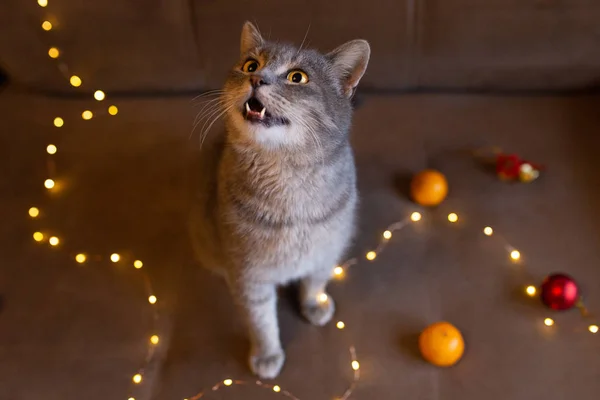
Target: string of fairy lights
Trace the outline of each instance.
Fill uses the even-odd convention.
[[[148,302],[152,308],[154,331],[146,339],[148,344],[146,356],[140,367],[131,377],[132,386],[128,400],[135,400],[136,388],[144,383],[146,369],[154,360],[157,347],[160,343],[160,337],[155,328],[159,325],[160,315],[157,308],[158,299],[152,287],[151,280],[143,268],[144,264],[141,260],[131,260],[131,266],[139,271],[143,280]],[[215,391],[233,386],[256,386],[293,400],[300,399],[277,384],[246,380],[235,380],[231,378],[226,378],[211,387],[183,400],[198,400]],[[387,247],[395,233],[412,223],[418,223],[422,218],[422,214],[416,211],[405,218],[390,225],[384,231],[377,246],[365,253],[364,258],[367,262],[374,262],[380,253]],[[84,86],[83,78],[71,73],[64,59],[62,50],[51,43],[48,47],[48,56],[57,62],[58,69],[67,79],[70,85],[76,88]],[[352,394],[360,378],[360,366],[355,348],[352,344],[349,349],[352,380],[347,388],[337,400],[347,400]],[[45,149],[49,160],[49,176],[44,182],[44,188],[55,191],[57,183],[55,173],[55,165],[53,157],[58,153],[58,147],[50,142]],[[508,258],[516,264],[522,259],[521,253],[500,235],[496,234],[491,226],[485,226],[482,231],[485,236],[499,238],[508,252]],[[51,247],[65,246],[61,238],[49,231],[35,231],[32,238],[39,243],[47,242]],[[343,279],[350,267],[359,263],[362,257],[355,257],[347,260],[333,269],[333,277],[337,280]],[[87,109],[80,114],[83,120],[90,120],[96,115],[108,114],[114,117],[119,111],[116,105],[112,104],[100,112]],[[84,264],[92,260],[101,261],[106,258],[101,255],[90,255],[83,252],[74,252],[73,258],[77,264]],[[57,24],[50,16],[44,15],[41,24],[41,29],[50,35]],[[41,220],[45,214],[37,207],[33,206],[28,209],[29,216],[35,220]],[[104,102],[108,96],[102,90],[98,89],[93,92],[94,101]],[[538,295],[538,287],[531,284],[524,288],[525,294],[532,297]],[[123,263],[127,261],[118,253],[112,253],[107,258],[113,263]],[[56,116],[51,123],[58,129],[64,126],[65,122],[62,116]],[[460,220],[456,213],[451,213],[447,217],[448,223],[455,224]],[[49,0],[37,0],[39,7],[43,9],[45,14],[49,4]],[[343,331],[348,327],[344,321],[339,320],[334,324],[338,330]],[[588,331],[594,334],[600,330],[596,322],[588,325]],[[321,293],[316,297],[319,302],[329,302],[327,294]],[[555,326],[555,321],[548,317],[543,320],[543,324],[549,327]],[[581,306],[582,313],[588,316],[586,309]]]
[[[299,400],[295,395],[276,384],[265,383],[259,380],[253,381],[235,380],[230,378],[226,378],[211,387],[210,391],[204,390],[184,400],[196,400],[204,397],[207,393],[232,386],[254,385],[281,395],[293,400]],[[132,375],[131,380],[134,386],[130,390],[131,394],[126,400],[135,400],[136,387],[143,384],[146,369],[153,361],[161,337],[154,331],[148,338],[148,349],[141,367]],[[70,73],[70,69],[64,59],[63,51],[51,42],[47,47],[49,57],[56,62],[56,66],[72,87],[78,88],[84,86],[84,81],[80,76]],[[56,167],[53,157],[59,152],[56,144],[51,143],[46,146],[49,170],[48,178],[44,182],[44,187],[50,191],[58,188],[60,184],[55,175]],[[350,366],[353,372],[351,383],[338,400],[346,400],[350,397],[360,378],[359,364],[354,346],[350,346],[349,351],[351,361]],[[139,270],[144,283],[148,303],[152,306],[157,305],[158,299],[154,291],[149,276],[142,270],[144,263],[140,260],[133,260],[132,265],[134,269]],[[63,240],[53,233],[37,231],[32,234],[35,242],[42,243],[46,242],[52,247],[65,247]],[[90,255],[83,252],[74,252],[73,258],[77,264],[84,264],[90,262],[90,260],[101,261],[105,259],[102,255]],[[40,26],[44,32],[49,33],[56,29],[55,25],[58,25],[55,18],[44,15]],[[29,216],[35,220],[43,219],[44,214],[37,206],[31,206],[28,211]],[[86,121],[104,113],[87,109],[81,112],[81,118]],[[103,102],[107,97],[104,91],[98,89],[93,92],[93,98],[98,102]],[[66,122],[62,116],[55,116],[52,123],[55,128],[62,128]],[[124,263],[123,257],[117,253],[111,253],[108,258],[113,263]],[[112,104],[105,110],[109,115],[114,116],[120,111],[116,105]],[[154,327],[158,326],[160,316],[156,307],[153,307],[153,317]],[[49,5],[49,0],[37,0],[38,5],[43,8],[45,15]],[[339,321],[335,324],[337,329],[343,330],[347,327],[343,321]],[[317,297],[320,302],[328,302],[328,296],[324,293]],[[54,23],[49,20],[53,19]]]
[[[153,289],[150,278],[143,268],[144,264],[140,259],[131,260],[131,264],[134,269],[140,271],[140,275],[143,281],[148,303],[152,306],[152,332],[147,339],[147,350],[143,363],[132,376],[131,381],[134,386],[142,384],[147,367],[151,364],[155,357],[157,347],[160,342],[160,337],[157,331],[159,324],[160,315],[156,306],[158,299]],[[59,25],[55,17],[48,10],[49,0],[36,0],[43,12],[41,28],[44,32],[43,38],[44,43],[48,43],[48,56],[55,61],[58,69],[72,87],[78,88],[85,87],[83,79],[78,75],[71,73],[66,61],[64,52],[52,42],[53,38],[52,33]],[[44,187],[49,190],[56,190],[60,185],[56,175],[56,165],[54,159],[59,150],[56,144],[51,143],[46,146],[46,151],[48,159],[48,176],[44,183]],[[40,230],[33,233],[33,240],[39,243],[47,242],[51,247],[66,247],[63,240],[49,230],[45,231]],[[81,119],[88,121],[96,116],[109,114],[114,117],[120,111],[116,105],[112,104],[105,108],[92,107],[82,111],[80,115]],[[94,261],[103,261],[107,257],[96,254],[90,254],[80,251],[73,251],[73,258],[77,264],[84,264]],[[44,213],[37,206],[31,206],[28,211],[29,216],[36,220],[43,220]],[[93,99],[100,104],[108,98],[104,91],[97,89],[93,91]],[[123,263],[127,261],[118,253],[112,253],[107,258],[113,263]],[[51,124],[56,128],[62,128],[66,122],[62,116],[55,116]],[[131,387],[130,392],[135,393],[136,389]],[[133,396],[127,400],[136,400]]]

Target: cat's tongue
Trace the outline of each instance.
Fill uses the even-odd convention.
[[[262,119],[265,117],[266,109],[255,97],[251,97],[245,104],[246,116],[252,118]]]

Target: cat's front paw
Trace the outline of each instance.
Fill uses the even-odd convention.
[[[279,352],[264,355],[260,354],[256,355],[250,354],[250,367],[253,373],[264,379],[272,379],[277,377],[283,366],[285,359],[285,353],[281,350]]]
[[[322,326],[326,324],[330,321],[334,314],[335,310],[335,304],[332,298],[328,296],[326,301],[314,303],[315,302],[305,302],[302,306],[302,313],[307,320],[312,324],[318,326]]]

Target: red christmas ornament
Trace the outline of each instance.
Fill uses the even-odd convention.
[[[574,279],[567,275],[563,274],[554,274],[545,278],[541,287],[541,299],[545,305],[554,310],[566,310],[571,308],[577,304],[579,300],[579,289]]]
[[[541,165],[530,162],[520,158],[517,154],[508,154],[500,153],[496,155],[496,172],[498,177],[503,180],[510,181],[519,180],[522,182],[530,182],[534,180],[539,176],[539,172],[544,168]]]

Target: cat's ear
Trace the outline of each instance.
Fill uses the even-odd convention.
[[[355,89],[366,70],[370,55],[370,47],[367,41],[363,40],[354,40],[343,44],[326,55],[332,63],[334,73],[340,80],[342,86],[343,94],[348,98],[352,97]]]
[[[254,24],[248,21],[243,25],[241,36],[241,41],[240,48],[241,54],[245,54],[250,50],[260,46],[264,43],[264,41],[259,31]]]

